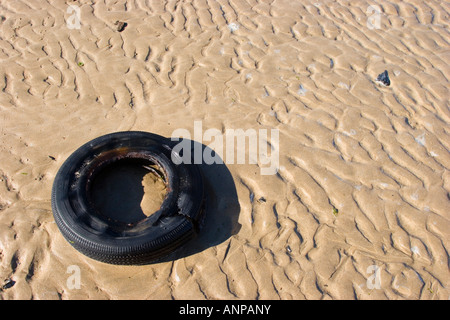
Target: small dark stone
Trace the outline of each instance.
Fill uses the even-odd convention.
[[[3,291],[4,290],[11,288],[13,285],[14,287],[15,281],[11,279],[8,279],[2,287]]]
[[[117,27],[117,31],[120,32],[121,32],[126,28],[127,24],[126,22],[116,21],[115,24]]]
[[[389,86],[390,84],[390,80],[388,75],[388,71],[386,69],[383,73],[379,74],[376,80],[378,82],[382,84],[382,85]]]

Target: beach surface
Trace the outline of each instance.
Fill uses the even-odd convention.
[[[299,1],[285,0],[99,1],[0,0],[0,299],[450,299],[449,247],[450,243],[450,113],[449,109],[450,5],[447,1]],[[73,249],[60,233],[51,212],[51,189],[56,173],[67,157],[81,145],[103,134],[131,130],[148,131],[170,138],[176,129],[188,130],[194,140],[208,146],[210,142],[202,135],[207,129],[267,131],[273,152],[280,152],[274,174],[261,174],[266,163],[249,161],[202,166],[210,196],[205,224],[197,239],[162,262],[143,266],[114,266],[92,260]],[[384,86],[374,80],[387,69],[391,86]],[[144,185],[142,205],[152,202]],[[195,122],[201,123],[201,133],[194,136]],[[276,128],[278,139],[269,134]]]

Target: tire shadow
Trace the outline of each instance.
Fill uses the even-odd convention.
[[[201,252],[211,247],[217,246],[239,232],[241,226],[238,221],[240,211],[240,207],[234,180],[226,165],[221,161],[221,163],[206,164],[203,160],[202,164],[198,164],[200,170],[203,176],[206,199],[206,208],[204,221],[197,237],[188,242],[171,254],[157,262],[165,262],[172,261],[190,256]],[[213,150],[206,146],[195,141],[191,141],[192,148],[201,147],[202,153],[212,154],[221,160],[219,156],[215,154]]]

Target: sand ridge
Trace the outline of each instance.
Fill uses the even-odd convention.
[[[448,259],[450,213],[449,66],[449,4],[439,1],[259,1],[255,0],[133,1],[73,1],[0,1],[0,297],[7,299],[448,299],[450,277]],[[50,196],[53,179],[64,160],[79,146],[100,135],[121,130],[142,130],[168,136],[178,127],[193,131],[195,120],[201,120],[204,128],[279,129],[280,166],[277,175],[261,176],[258,165],[231,165],[207,169],[207,183],[215,193],[205,233],[175,259],[140,267],[109,266],[92,260],[76,252],[61,236],[52,218]],[[80,9],[80,29],[68,29],[69,4]],[[373,81],[383,70],[388,70],[392,85],[383,88]],[[74,288],[69,281],[71,265],[80,268],[80,288]],[[370,286],[376,267],[380,287]],[[379,17],[379,27],[373,29],[367,20]],[[119,33],[115,21],[128,23]],[[369,10],[370,6],[380,7],[380,14]]]

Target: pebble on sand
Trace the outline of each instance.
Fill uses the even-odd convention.
[[[390,86],[390,81],[389,77],[388,72],[386,69],[383,73],[379,74],[376,80],[377,83],[384,86]]]

